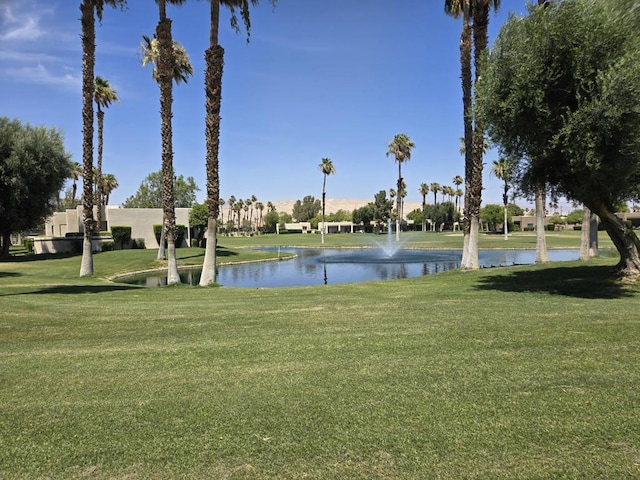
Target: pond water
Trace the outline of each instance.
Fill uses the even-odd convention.
[[[262,262],[221,266],[218,270],[217,282],[224,287],[257,288],[333,284],[417,277],[460,268],[461,252],[457,250],[418,250],[400,249],[390,255],[382,249],[336,249],[280,248],[281,252],[295,253],[297,257],[287,260]],[[479,255],[479,262],[482,267],[506,266],[520,264],[531,264],[535,262],[535,250],[480,250]],[[154,287],[166,285],[166,274],[153,274],[145,276],[127,279],[125,283]],[[578,260],[579,254],[578,249],[548,250],[549,261]],[[197,285],[199,281],[200,270],[181,272],[181,281],[186,284]]]

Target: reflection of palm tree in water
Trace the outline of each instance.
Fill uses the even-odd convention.
[[[324,285],[326,285],[328,284],[327,273],[327,267],[325,262],[323,265],[324,283]]]

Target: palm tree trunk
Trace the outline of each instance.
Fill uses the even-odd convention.
[[[484,129],[478,117],[474,116],[474,123],[472,139],[472,159],[471,163],[468,199],[468,214],[471,221],[466,263],[465,269],[479,269],[478,252],[478,227],[482,196],[482,179],[484,144]],[[482,54],[486,50],[488,42],[487,34],[489,14],[489,2],[475,2],[473,16],[473,34],[474,52],[475,82],[479,80]],[[466,142],[466,132],[465,130],[465,144]]]
[[[505,181],[503,197],[504,211],[504,240],[507,241],[508,239],[508,190],[509,188],[506,179],[506,174],[504,174],[505,176]]]
[[[178,272],[175,248],[175,201],[173,185],[174,181],[172,139],[172,90],[173,54],[171,28],[171,20],[161,15],[156,31],[159,46],[158,71],[160,90],[161,116],[162,158],[163,193],[163,227],[167,240],[167,253],[168,263],[167,284],[181,283]],[[164,1],[159,2],[161,14],[164,10]]]
[[[218,0],[211,0],[210,37],[210,47],[205,53],[206,70],[205,75],[206,109],[206,129],[205,133],[207,153],[206,161],[207,181],[207,196],[208,216],[206,236],[206,247],[202,273],[199,285],[206,286],[216,282],[216,265],[217,227],[219,212],[219,146],[220,124],[221,94],[224,59],[224,50],[218,43],[219,4]]]
[[[469,209],[469,196],[472,164],[473,158],[473,130],[472,107],[472,83],[471,60],[472,43],[471,40],[471,27],[469,21],[469,12],[465,8],[463,19],[463,26],[460,41],[461,75],[463,95],[463,111],[464,133],[465,155],[465,190],[463,210],[463,250],[461,264],[462,269],[467,269],[471,268],[469,260],[469,247],[471,232],[471,221]]]
[[[401,162],[398,162],[398,166],[399,172],[398,177],[396,199],[396,241],[399,241],[400,232],[401,212],[401,194],[400,196],[401,190],[402,179],[401,172]]]
[[[96,212],[96,229],[101,232],[103,217],[102,212],[103,202],[102,173],[103,139],[103,127],[104,113],[98,104],[97,121],[98,130],[97,134],[98,144],[97,165],[96,170],[96,203],[97,207]]]
[[[544,221],[546,197],[545,194],[545,189],[544,185],[536,187],[535,196],[536,224],[536,244],[535,263],[548,263],[548,258]]]
[[[321,244],[323,244],[324,246],[325,241],[324,237],[326,228],[325,217],[326,193],[326,178],[327,176],[326,172],[323,176],[322,202],[322,219],[321,240]]]
[[[82,107],[83,129],[83,222],[84,229],[82,260],[80,270],[81,277],[93,274],[92,237],[94,227],[93,214],[93,190],[92,186],[93,154],[93,105],[94,83],[95,47],[95,28],[94,5],[92,0],[86,0],[80,5],[81,13],[83,60],[83,103]]]

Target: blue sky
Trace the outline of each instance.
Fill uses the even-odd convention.
[[[332,159],[337,172],[327,180],[327,197],[373,199],[375,192],[395,187],[398,165],[386,155],[387,145],[396,133],[407,133],[416,145],[411,160],[403,165],[403,176],[408,185],[407,201],[421,201],[419,187],[422,182],[452,185],[452,177],[464,174],[463,158],[459,153],[462,119],[459,55],[460,21],[444,15],[442,0],[279,0],[275,11],[267,0],[252,10],[251,42],[230,28],[226,11],[222,16],[220,42],[225,49],[220,150],[221,198],[257,196],[259,201],[297,200],[309,195],[321,198],[322,175],[318,167],[323,156]],[[82,162],[80,0],[0,0],[0,115],[62,130],[67,148],[75,161]],[[129,0],[126,11],[105,9],[102,25],[97,27],[96,74],[109,80],[121,99],[105,112],[104,171],[115,174],[121,186],[112,193],[110,204],[119,204],[135,192],[146,175],[160,168],[159,88],[152,80],[150,67],[141,68],[138,50],[142,35],[154,33],[158,15],[154,0]],[[189,83],[174,87],[174,165],[177,173],[194,177],[200,187],[199,200],[205,197],[204,82],[204,51],[208,45],[209,2],[192,0],[180,7],[168,6],[168,15],[173,21],[173,36],[188,50],[195,72]],[[510,13],[524,14],[526,0],[502,0],[501,12],[490,17],[490,42]],[[501,184],[485,169],[483,202],[501,204]],[[498,157],[494,150],[484,158],[488,166]]]

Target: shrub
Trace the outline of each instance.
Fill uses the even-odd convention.
[[[33,238],[24,238],[23,241],[23,245],[28,252],[29,253],[31,254],[34,253],[34,242]]]
[[[182,246],[185,237],[186,229],[186,225],[176,225],[176,233],[175,244],[177,248]],[[154,233],[157,243],[160,244],[161,233],[162,229],[162,224],[153,224]],[[165,241],[165,247],[166,245],[166,239]]]
[[[131,226],[112,226],[111,229],[111,234],[114,242],[114,246],[119,246],[120,249],[124,249],[125,245],[128,245],[131,241]]]
[[[556,225],[554,224],[547,224],[549,225],[545,225],[547,226],[545,227],[547,231],[555,231]]]
[[[113,241],[106,241],[101,243],[101,251],[104,252],[110,251],[114,250],[115,246],[115,242]]]
[[[131,248],[134,249],[145,249],[145,242],[144,238],[139,238],[135,239],[132,239],[131,242]]]

